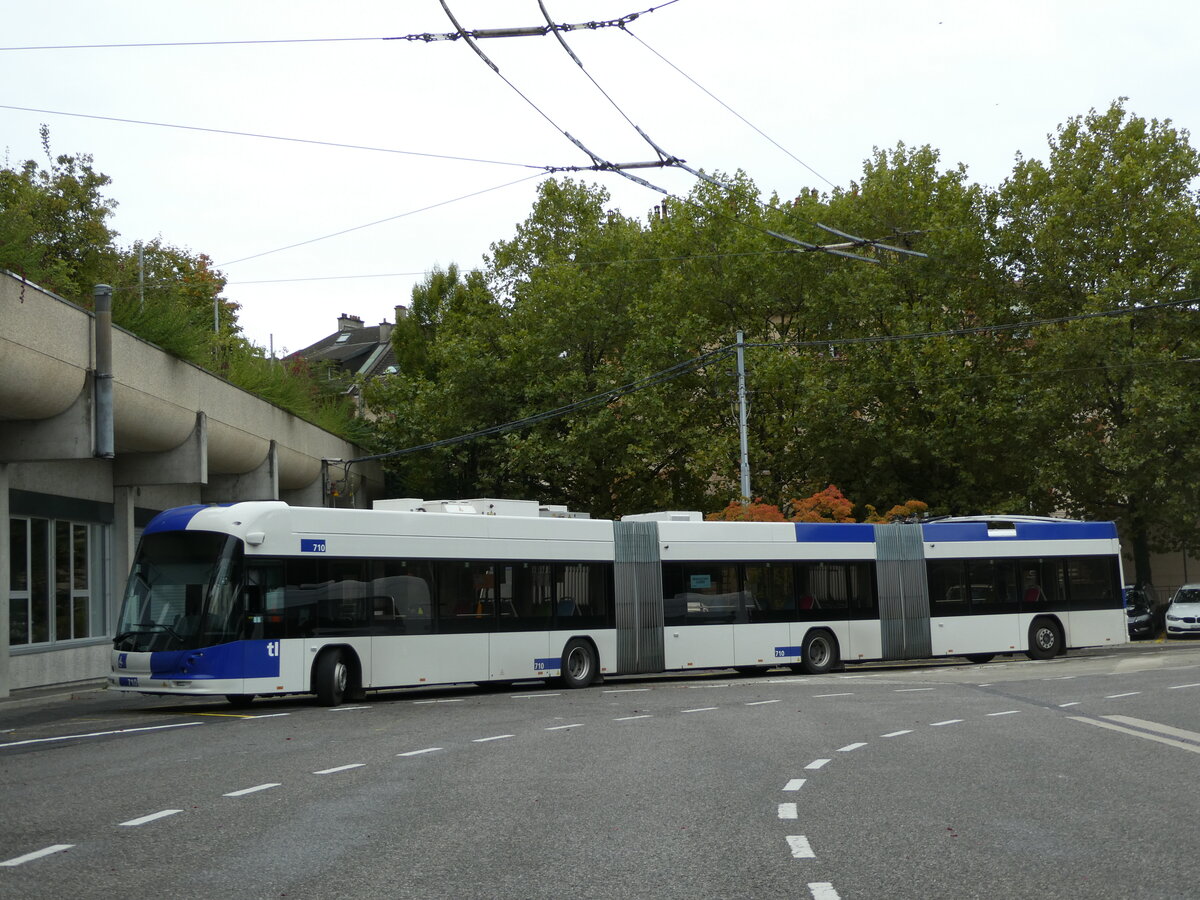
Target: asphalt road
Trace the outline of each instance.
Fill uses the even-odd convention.
[[[537,683],[503,690],[434,689],[394,692],[331,710],[281,698],[236,711],[223,704],[91,692],[0,704],[0,897],[493,898],[973,898],[1196,898],[1200,884],[1192,864],[1200,848],[1200,643],[1171,642],[1068,655],[1046,663],[1003,657],[992,663],[862,667],[823,677],[708,673],[615,680],[578,692]]]

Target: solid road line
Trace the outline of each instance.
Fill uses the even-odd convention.
[[[199,726],[205,724],[198,722],[188,722],[166,725],[141,727],[116,730],[37,739],[32,739],[0,744],[0,748],[4,748],[25,745],[106,736],[193,726]]]
[[[33,860],[66,850],[71,848],[76,845],[66,844],[57,844],[1,862],[0,867],[14,867]]]
[[[1109,715],[1102,718],[1150,731],[1200,743],[1200,733],[1158,723],[1120,715]]]
[[[1171,746],[1191,752],[1200,753],[1200,746],[1169,738],[1131,729],[1105,721],[1083,717],[1073,717],[1073,720],[1104,728]]]

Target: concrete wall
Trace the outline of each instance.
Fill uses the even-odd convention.
[[[9,647],[9,516],[72,518],[105,526],[108,632],[110,636],[139,525],[157,511],[184,504],[279,498],[295,505],[324,505],[327,499],[322,461],[359,458],[365,451],[194,365],[182,361],[121,329],[112,329],[113,458],[96,457],[96,379],[96,317],[90,312],[5,272],[0,272],[0,613],[0,697],[14,689],[103,677],[108,667],[108,642],[94,638],[62,644]],[[377,465],[356,466],[352,504],[368,508],[383,486]],[[11,498],[17,497],[20,509],[11,509]]]

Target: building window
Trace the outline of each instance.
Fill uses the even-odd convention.
[[[107,629],[102,557],[103,525],[36,518],[10,518],[10,646],[48,644],[104,635]]]

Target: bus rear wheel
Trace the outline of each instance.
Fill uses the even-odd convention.
[[[561,665],[561,678],[563,685],[569,688],[580,688],[587,687],[595,680],[598,668],[598,663],[594,649],[589,642],[579,639],[571,639],[564,648]]]
[[[1058,655],[1063,651],[1063,637],[1060,628],[1053,620],[1044,618],[1035,620],[1029,629],[1029,648],[1025,653],[1030,659],[1041,660],[1046,660]]]
[[[344,700],[349,680],[349,669],[341,651],[333,650],[325,653],[318,659],[314,676],[316,693],[320,704],[327,706],[337,706]]]
[[[828,632],[820,631],[814,631],[807,635],[802,646],[801,659],[799,666],[800,671],[806,674],[815,675],[827,674],[832,668],[837,658],[836,640]]]

